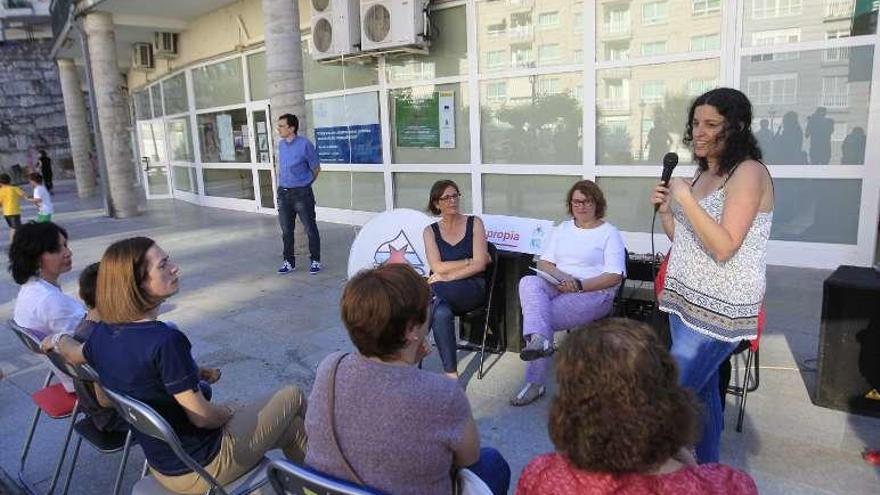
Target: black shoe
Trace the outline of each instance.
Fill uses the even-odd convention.
[[[532,361],[551,356],[556,351],[551,341],[537,335],[532,337],[524,349],[520,353],[520,359],[524,361]]]

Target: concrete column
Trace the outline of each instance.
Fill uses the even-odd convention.
[[[281,114],[290,113],[297,116],[300,123],[299,134],[305,134],[306,124],[302,54],[302,44],[300,28],[299,0],[262,0],[266,54],[266,75],[272,118],[276,121]],[[296,254],[307,253],[307,236],[300,221],[295,224],[295,244],[294,249]]]
[[[130,125],[126,97],[122,90],[123,84],[117,58],[113,20],[111,14],[103,12],[93,12],[86,15],[84,22],[84,29],[87,37],[91,68],[92,82],[101,134],[98,138],[102,140],[107,172],[108,193],[111,215],[117,218],[124,218],[138,215],[138,211],[133,162],[128,129]]]
[[[57,59],[65,112],[71,155],[73,160],[78,194],[80,198],[92,197],[95,193],[95,172],[89,156],[91,141],[86,115],[86,110],[80,82],[75,64],[71,59]]]

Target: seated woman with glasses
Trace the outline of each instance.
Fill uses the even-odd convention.
[[[45,350],[54,350],[72,364],[89,363],[97,373],[103,388],[127,395],[150,406],[171,425],[185,451],[221,484],[228,484],[246,473],[261,461],[268,450],[280,448],[290,460],[299,463],[304,459],[306,443],[304,428],[305,397],[295,386],[286,386],[263,398],[239,408],[210,403],[200,389],[200,380],[217,381],[220,371],[197,367],[191,353],[191,344],[186,335],[175,327],[158,320],[159,306],[178,291],[180,269],[154,241],[145,237],[136,237],[113,243],[103,255],[98,272],[96,300],[97,311],[101,318],[83,345],[68,337],[50,337],[42,344]],[[211,487],[181,460],[167,443],[134,430],[134,436],[140,445],[157,481],[170,491],[183,494],[204,494]]]
[[[567,193],[566,200],[568,212],[572,219],[561,223],[555,227],[549,240],[545,242],[537,267],[543,274],[522,277],[518,286],[523,318],[523,333],[528,343],[521,353],[521,358],[528,362],[524,386],[510,401],[513,406],[526,406],[544,395],[546,375],[551,363],[549,357],[554,351],[553,339],[556,331],[571,329],[604,317],[610,313],[616,289],[625,274],[625,247],[618,229],[604,220],[606,201],[600,188],[593,181],[583,180],[574,184]]]
[[[511,469],[496,449],[480,448],[480,436],[465,393],[456,383],[438,374],[419,369],[415,365],[431,350],[425,341],[428,332],[430,292],[428,284],[409,264],[386,264],[374,269],[361,271],[346,284],[341,300],[341,317],[357,352],[330,354],[318,367],[305,421],[309,442],[306,465],[328,475],[360,484],[368,489],[396,495],[447,495],[452,493],[451,467],[469,467],[496,495],[507,493]]]
[[[757,491],[754,481],[744,472],[721,464],[697,464],[689,449],[699,433],[698,407],[693,394],[678,384],[678,371],[675,362],[652,328],[643,323],[621,318],[610,318],[575,331],[562,345],[557,365],[558,395],[553,399],[549,417],[549,434],[557,452],[542,455],[532,460],[523,471],[518,482],[516,495],[642,494],[671,495],[676,494],[755,495]]]
[[[435,215],[440,215],[440,220],[425,228],[423,236],[429,265],[432,273],[428,279],[434,298],[432,306],[432,329],[445,374],[453,379],[457,379],[457,339],[454,326],[454,317],[479,307],[485,303],[487,289],[483,273],[490,262],[484,226],[480,218],[473,215],[463,215],[460,211],[461,193],[456,183],[450,180],[439,180],[431,187],[427,209]]]

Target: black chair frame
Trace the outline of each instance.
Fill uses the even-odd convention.
[[[483,319],[483,329],[481,339],[481,344],[478,349],[475,345],[464,344],[458,346],[458,349],[474,351],[479,350],[480,354],[480,358],[478,374],[478,379],[482,379],[484,375],[484,360],[486,351],[487,339],[489,333],[493,315],[493,300],[495,296],[495,287],[498,280],[498,268],[499,260],[497,247],[490,242],[487,243],[490,257],[490,267],[484,272],[487,288],[487,297],[486,304],[480,307],[460,315],[456,315],[460,321],[467,321],[471,322]],[[502,349],[498,352],[503,354],[504,350]]]

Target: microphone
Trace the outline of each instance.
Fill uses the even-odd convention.
[[[663,158],[663,169],[661,177],[661,183],[665,186],[667,186],[671,178],[674,169],[680,160],[676,152],[667,152]],[[656,214],[660,206],[658,203],[654,208]]]
[[[677,165],[679,161],[679,156],[674,152],[669,152],[664,155],[663,160],[663,169],[661,179],[662,184],[667,186],[671,177],[674,169]]]

